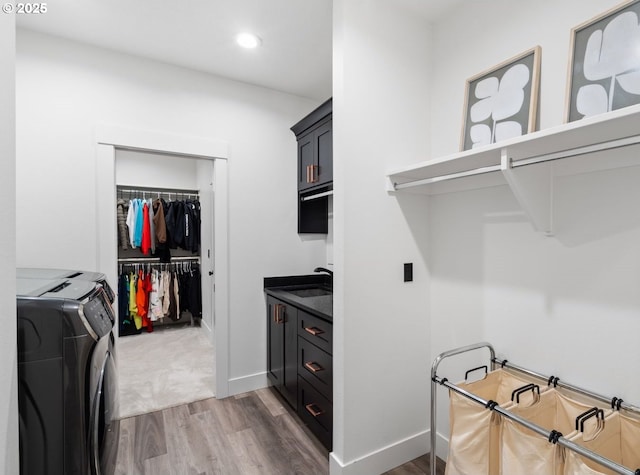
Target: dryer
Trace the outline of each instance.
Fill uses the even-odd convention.
[[[89,278],[39,278],[32,276],[17,279],[18,361],[21,474],[108,475],[114,472],[119,431],[119,425],[115,417],[117,413],[117,383],[112,329],[115,318],[105,286]]]

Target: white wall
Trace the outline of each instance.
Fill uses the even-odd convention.
[[[116,53],[27,31],[19,31],[17,45],[17,260],[19,264],[93,269],[96,265],[95,232],[95,129],[98,123],[173,134],[224,140],[230,144],[229,176],[230,308],[230,359],[229,376],[240,384],[248,376],[248,385],[266,383],[266,339],[262,277],[308,272],[326,260],[324,239],[302,240],[296,233],[296,141],[289,127],[317,106],[316,102],[148,60]]]
[[[18,443],[17,359],[16,345],[15,262],[15,154],[16,150],[15,137],[15,19],[14,15],[1,14],[0,19],[0,157],[0,203],[0,221],[2,225],[0,236],[0,306],[0,320],[2,327],[0,334],[0,417],[0,472],[7,474],[16,474],[19,470]]]
[[[479,341],[488,341],[510,361],[591,389],[637,403],[640,399],[640,388],[635,378],[640,352],[635,336],[640,332],[640,192],[637,185],[640,173],[639,167],[556,179],[554,183],[554,218],[557,236],[548,238],[534,231],[508,188],[502,187],[441,195],[431,198],[429,209],[430,243],[432,357],[445,350]],[[453,15],[435,26],[433,40],[434,62],[431,143],[432,157],[458,151],[465,79],[537,44],[542,46],[540,128],[547,128],[563,123],[570,29],[620,2],[616,0],[584,0],[524,2],[494,1],[468,2]],[[440,399],[439,432],[447,436],[446,396]]]
[[[330,473],[379,473],[425,452],[427,445],[428,380],[426,366],[430,357],[428,299],[429,278],[426,266],[426,198],[417,195],[391,199],[385,190],[385,175],[393,166],[418,160],[428,152],[429,58],[430,29],[425,20],[398,9],[389,1],[337,0],[334,4],[334,94],[333,102],[334,186],[333,212],[335,281],[334,310],[334,438]],[[414,263],[414,282],[403,284],[403,263]]]
[[[116,159],[115,176],[116,184],[120,186],[161,188],[189,190],[198,190],[198,159],[194,158],[182,157],[148,152],[118,149],[116,153]]]

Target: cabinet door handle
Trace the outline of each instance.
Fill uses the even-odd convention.
[[[314,336],[317,336],[322,334],[325,333],[323,330],[316,327],[304,327],[304,330]]]
[[[315,183],[315,182],[319,181],[319,176],[318,178],[319,172],[319,166],[315,165],[311,165],[311,183]]]
[[[316,373],[320,371],[324,370],[324,368],[316,362],[306,362],[303,366],[313,373]]]
[[[306,183],[311,183],[311,176],[310,172],[311,168],[311,165],[307,165],[306,170]]]
[[[274,322],[277,324],[283,323],[284,319],[281,316],[281,312],[284,308],[284,305],[280,304],[275,304],[274,307]]]
[[[317,417],[325,413],[322,411],[316,404],[312,403],[305,405],[305,409],[314,417]]]

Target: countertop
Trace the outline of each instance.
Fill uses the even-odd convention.
[[[331,279],[328,275],[315,274],[313,275],[290,276],[276,277],[269,277],[264,279],[264,289],[265,293],[281,300],[311,314],[332,322],[333,308],[333,295],[328,295],[309,297],[299,297],[287,291],[289,290],[317,285],[318,286],[327,287],[331,287]]]

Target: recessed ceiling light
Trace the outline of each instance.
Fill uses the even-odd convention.
[[[257,36],[251,33],[245,33],[241,33],[236,36],[236,40],[238,44],[244,48],[252,49],[258,47],[262,43],[261,39]]]

